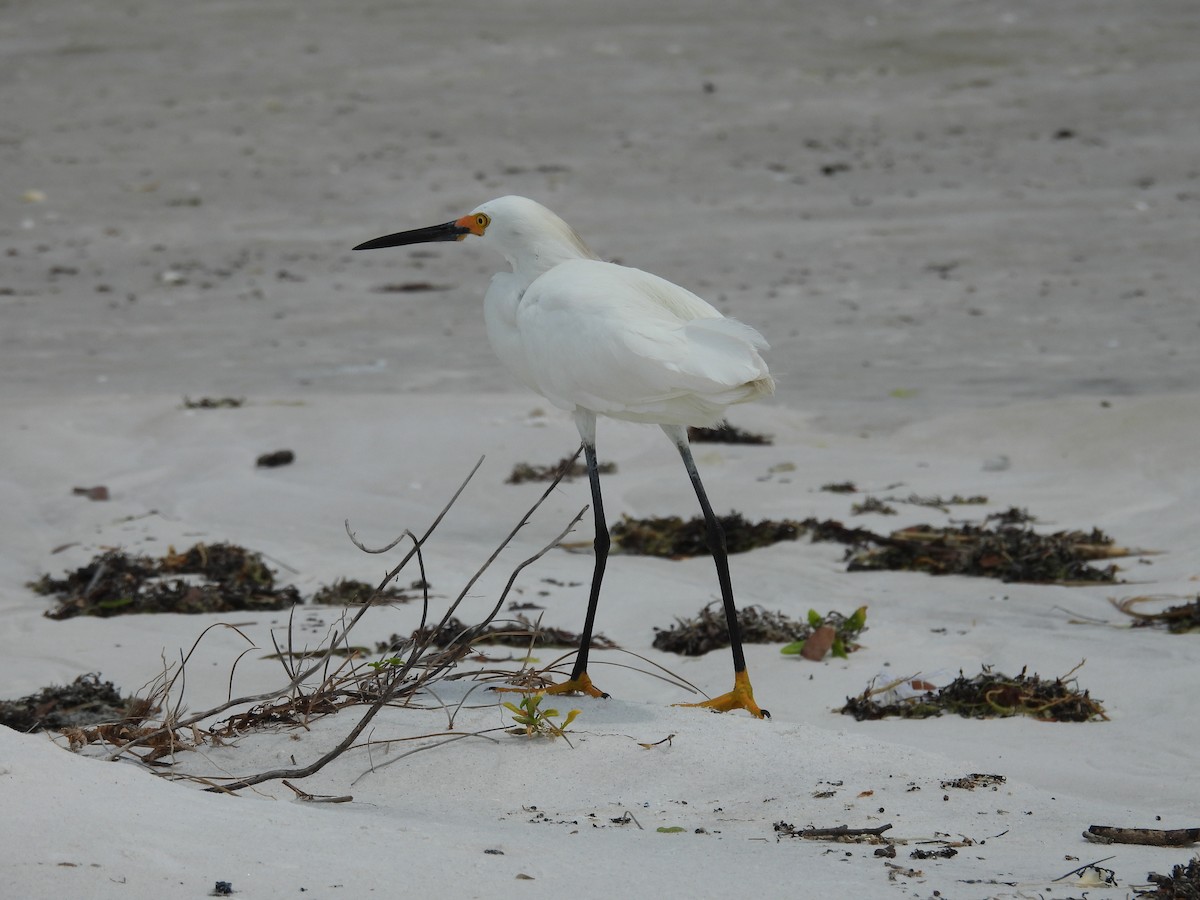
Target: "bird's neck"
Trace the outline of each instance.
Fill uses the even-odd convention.
[[[534,238],[526,240],[520,250],[504,254],[516,277],[527,286],[537,277],[564,262],[581,259],[599,259],[571,228],[559,220],[556,224],[562,227],[545,229]]]

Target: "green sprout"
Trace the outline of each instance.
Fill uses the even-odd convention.
[[[368,662],[367,665],[373,669],[378,671],[386,667],[399,667],[405,664],[403,659],[394,656],[377,661]]]
[[[519,704],[504,702],[503,706],[513,713],[513,718],[518,727],[509,729],[509,733],[522,734],[528,736],[565,737],[565,731],[580,713],[579,709],[570,710],[561,724],[552,720],[560,715],[558,709],[541,709],[540,704],[545,696],[544,691],[524,695]]]

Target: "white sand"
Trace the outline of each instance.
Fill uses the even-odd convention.
[[[1125,585],[1066,588],[903,573],[846,573],[837,544],[784,544],[731,559],[738,601],[789,613],[870,607],[865,647],[847,660],[814,664],[750,646],[749,665],[770,723],[670,707],[692,697],[598,652],[593,674],[614,700],[579,700],[573,742],[470,739],[416,755],[353,782],[384,754],[356,749],[301,785],[314,794],[353,794],[353,803],[309,807],[276,782],[233,799],[64,752],[44,738],[0,730],[1,874],[11,896],[199,897],[223,879],[244,896],[594,896],[1029,897],[1117,896],[1192,852],[1084,842],[1087,825],[1200,826],[1195,638],[1130,629],[1108,599],[1149,592],[1194,597],[1200,580],[1196,251],[1195,15],[1186,3],[938,4],[822,4],[811,12],[698,5],[685,19],[629,3],[546,14],[551,5],[468,2],[407,11],[344,3],[96,9],[77,2],[6,9],[0,91],[5,110],[0,318],[1,697],[18,697],[92,670],[135,692],[220,616],[48,620],[25,581],[81,565],[106,546],[148,553],[227,539],[267,553],[304,593],[339,576],[377,580],[388,562],[356,551],[341,529],[346,517],[370,544],[425,526],[481,453],[488,460],[427,548],[429,576],[441,601],[457,592],[541,488],[501,484],[516,461],[552,462],[577,443],[570,419],[513,388],[487,350],[478,303],[495,261],[468,247],[351,256],[346,247],[390,230],[442,221],[495,194],[530,193],[565,215],[599,252],[679,280],[767,333],[781,390],[773,403],[734,410],[736,424],[776,435],[774,447],[697,447],[714,506],[757,517],[834,517],[882,531],[946,515],[905,505],[898,516],[848,519],[851,499],[817,489],[847,478],[880,493],[987,494],[989,511],[1023,505],[1047,528],[1103,528],[1122,543],[1164,552],[1123,561]],[[1066,672],[1085,658],[1078,682],[1104,703],[1112,721],[1073,726],[1016,719],[857,722],[832,712],[879,673]],[[710,561],[612,558],[598,630],[715,694],[728,688],[728,654],[683,660],[650,649],[653,632],[718,596]],[[693,514],[693,498],[674,451],[657,430],[602,422],[600,454],[619,466],[605,484],[608,515]],[[297,733],[261,734],[177,759],[180,772],[247,774],[317,757],[350,727],[349,711]],[[577,630],[585,598],[590,568],[589,556],[553,550],[520,579],[521,598],[545,603],[547,624]],[[466,621],[490,608],[511,567],[550,539],[589,499],[579,481],[555,493],[463,606]],[[775,824],[878,827],[909,841],[890,862],[922,871],[892,880],[873,847],[776,840]],[[214,629],[189,664],[185,705],[199,710],[224,698],[240,637]],[[235,693],[278,686],[279,665],[264,658],[285,614],[230,616],[260,647],[237,666]],[[385,712],[373,724],[373,741],[445,729],[442,711]],[[355,636],[362,644],[413,628],[420,611],[408,606],[370,612]],[[1052,878],[1108,855],[1122,887],[1112,893]],[[505,724],[498,702],[475,691],[455,725],[461,733]],[[947,835],[981,841],[950,860],[909,860],[912,842]],[[940,783],[977,771],[1007,777],[997,792],[942,789]],[[186,412],[184,396],[246,395],[244,409]],[[340,610],[302,608],[302,638],[317,643]],[[287,446],[298,455],[290,468],[254,470],[256,455]],[[426,281],[445,290],[376,294],[373,286]],[[107,485],[107,504],[70,495],[74,485]]]

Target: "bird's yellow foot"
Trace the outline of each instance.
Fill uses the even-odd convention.
[[[699,703],[681,703],[676,706],[705,708],[720,712],[726,712],[738,709],[744,709],[757,718],[770,718],[770,713],[766,710],[760,708],[754,700],[752,688],[747,671],[735,672],[735,684],[733,689],[727,693]]]
[[[608,698],[610,695],[595,687],[587,673],[583,672],[576,678],[572,678],[560,684],[554,685],[546,689],[547,694],[559,694],[580,693],[597,698]]]

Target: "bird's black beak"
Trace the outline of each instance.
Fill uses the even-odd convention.
[[[471,230],[453,221],[441,224],[388,235],[365,242],[352,249],[356,250],[378,249],[422,243],[462,240]]]

